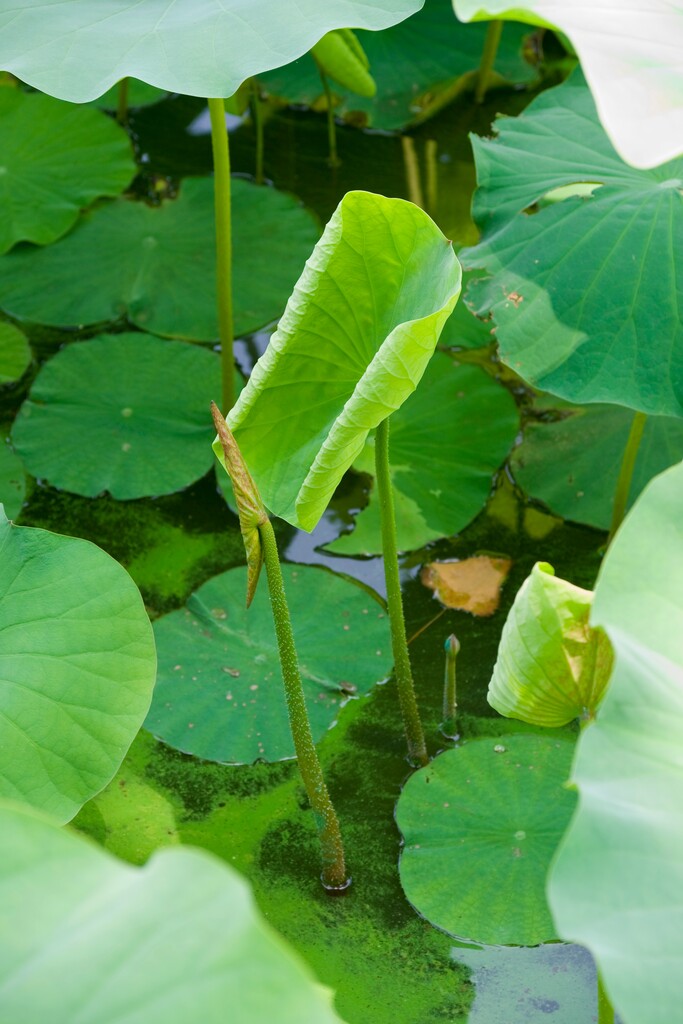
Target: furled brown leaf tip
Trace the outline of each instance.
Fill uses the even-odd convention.
[[[263,561],[263,555],[258,527],[269,519],[265,507],[235,439],[218,407],[212,401],[211,410],[213,419],[225,458],[225,465],[232,482],[246,554],[248,571],[247,590],[247,608],[251,604],[257,585]]]

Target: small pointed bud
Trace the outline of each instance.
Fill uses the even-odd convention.
[[[451,634],[445,642],[444,646],[446,653],[449,658],[455,658],[460,650],[460,644],[457,638],[454,634]]]
[[[232,482],[246,554],[248,570],[247,593],[247,608],[251,604],[257,585],[263,561],[263,554],[259,530],[259,526],[268,520],[267,512],[235,439],[218,407],[212,401],[211,411],[224,457],[224,465]]]

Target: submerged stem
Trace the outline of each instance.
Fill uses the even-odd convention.
[[[625,448],[614,497],[612,518],[608,540],[609,545],[624,518],[638,452],[647,418],[646,413],[636,412],[633,419]]]
[[[493,20],[489,22],[483,48],[475,91],[475,103],[482,103],[485,98],[501,37],[503,25],[502,20]]]
[[[250,79],[250,102],[252,117],[256,135],[255,154],[255,182],[260,185],[264,183],[264,130],[263,115],[260,92],[258,84],[255,78]]]
[[[443,735],[453,739],[457,739],[457,700],[456,677],[456,661],[460,646],[455,634],[450,634],[445,643],[446,661],[444,685],[443,712],[443,721],[441,728]]]
[[[399,574],[394,504],[389,467],[389,422],[388,417],[379,424],[376,431],[375,450],[376,483],[379,502],[384,566],[395,673],[410,759],[422,765],[429,763],[423,731],[416,700],[407,644]]]
[[[346,871],[344,850],[339,823],[325,782],[310,728],[296,650],[274,532],[271,522],[267,520],[259,526],[280,658],[290,725],[299,767],[306,791],[316,818],[322,850],[322,882],[328,890],[344,890],[350,881]]]
[[[125,125],[128,118],[128,97],[129,77],[123,77],[118,84],[118,97],[116,119],[120,125]]]
[[[598,970],[597,979],[598,1011],[598,1024],[614,1024],[615,1020],[615,1012],[604,988],[602,978]]]
[[[401,144],[405,167],[408,196],[411,202],[422,209],[426,209],[421,180],[420,171],[414,139],[406,135],[401,135]]]
[[[222,410],[225,415],[234,405],[233,306],[232,299],[232,268],[231,211],[229,143],[225,120],[225,108],[223,98],[209,98],[208,102],[210,114],[214,170],[216,241],[217,254],[216,267],[219,332],[221,347],[222,383]]]

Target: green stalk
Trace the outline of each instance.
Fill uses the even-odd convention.
[[[408,196],[411,202],[422,209],[426,210],[425,202],[422,190],[420,171],[414,139],[406,135],[401,135],[401,144],[405,167]]]
[[[290,725],[300,772],[317,822],[322,850],[322,883],[329,891],[341,891],[348,887],[350,880],[346,871],[344,851],[339,823],[325,783],[310,727],[281,570],[274,531],[270,520],[266,519],[259,527],[278,645]]]
[[[118,98],[116,120],[122,125],[127,124],[128,112],[128,95],[129,77],[123,77],[118,84]]]
[[[232,261],[230,174],[230,164],[228,135],[226,130],[224,101],[219,97],[208,100],[211,123],[211,131],[214,167],[215,209],[217,260],[216,266],[219,333],[221,348],[222,384],[222,410],[226,415],[235,402],[234,381],[232,277],[231,265]]]
[[[337,146],[336,125],[334,114],[334,101],[328,78],[321,65],[316,61],[326,99],[329,155],[329,163],[331,167],[335,168],[340,166],[341,162],[338,156]]]
[[[597,978],[598,1010],[598,1024],[614,1024],[615,1020],[615,1013],[608,996],[604,988],[602,978],[598,971]]]
[[[264,127],[260,93],[256,79],[252,78],[250,81],[250,103],[256,138],[255,182],[260,185],[264,183]]]
[[[441,731],[445,737],[457,739],[457,701],[456,678],[456,661],[460,646],[455,634],[450,634],[445,643],[446,661],[444,685],[443,712],[443,722],[441,726]]]
[[[438,165],[437,160],[438,144],[435,139],[427,139],[425,145],[426,185],[426,212],[434,219],[436,216],[438,200]]]
[[[503,25],[502,20],[491,20],[488,25],[475,90],[475,103],[482,103],[485,98],[501,37]]]
[[[647,417],[643,412],[636,412],[634,416],[625,448],[614,497],[612,517],[608,541],[608,546],[622,522],[625,515],[635,464]]]
[[[376,483],[379,503],[384,566],[395,673],[410,759],[417,764],[425,765],[429,761],[423,731],[416,700],[407,644],[399,574],[394,505],[389,466],[389,422],[388,417],[377,426],[375,442],[375,457]]]

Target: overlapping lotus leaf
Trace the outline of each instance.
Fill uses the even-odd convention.
[[[266,505],[273,513],[309,531],[316,525],[343,474],[360,454],[369,432],[406,400],[419,382],[434,351],[442,328],[460,293],[460,266],[449,242],[424,212],[409,202],[359,191],[347,193],[334,213],[297,284],[278,327],[227,420]]]
[[[82,210],[100,197],[117,195],[130,184],[137,170],[129,138],[123,129],[111,119],[94,110],[84,109],[35,93],[27,93],[17,88],[0,88],[0,132],[3,138],[0,177],[0,253],[4,253],[19,241],[29,241],[43,245],[52,242],[71,228]]]
[[[223,1024],[227,1011],[233,1024],[341,1024],[331,1005],[331,994],[319,985],[295,954],[259,914],[248,886],[238,873],[212,855],[190,847],[158,851],[144,868],[132,867],[45,818],[17,807],[0,808],[0,897],[4,909],[0,929],[0,1001],[5,1019],[28,1024],[73,1024],[76,1020],[117,1024],[185,1024],[193,1018],[207,1024]]]
[[[85,214],[67,236],[45,250],[26,246],[5,256],[0,264],[0,307],[18,319],[56,326],[96,325],[124,319],[148,331],[167,337],[204,341],[217,340],[214,199],[213,181],[209,178],[185,178],[178,197],[157,207],[122,199],[103,205]],[[236,335],[252,332],[280,315],[307,254],[319,235],[315,221],[292,196],[237,179],[233,180],[234,317]]]
[[[683,867],[680,854],[683,838],[683,647],[683,599],[679,568],[683,562],[683,463],[654,478],[631,510],[608,550],[597,581],[591,623],[606,630],[615,652],[615,671],[595,721],[581,733],[571,779],[579,788],[579,805],[550,875],[549,900],[560,936],[586,945],[595,957],[609,996],[620,1018],[630,1024],[667,1024],[677,1016],[683,995],[680,937],[683,926]]]
[[[484,235],[479,246],[461,253],[465,266],[485,269],[490,277],[473,283],[467,292],[472,308],[481,316],[493,315],[502,359],[531,384],[574,402],[611,402],[656,415],[683,416],[683,323],[679,314],[683,284],[683,158],[649,170],[636,170],[619,159],[597,119],[594,103],[579,72],[562,85],[539,96],[520,117],[496,121],[497,138],[474,140],[479,185],[473,210]],[[554,202],[543,201],[568,185],[578,193]],[[540,202],[542,207],[532,216],[522,212]]]
[[[231,97],[245,79],[294,60],[313,46],[325,33],[337,28],[385,29],[420,9],[424,0],[324,0],[298,0],[294,6],[289,0],[157,0],[116,0],[103,17],[101,0],[29,0],[20,7],[0,12],[0,66],[34,87],[62,99],[80,103],[94,99],[127,75],[171,92],[204,97]]]
[[[3,639],[0,656],[0,797],[27,803],[66,822],[113,777],[141,725],[148,708],[156,672],[156,660],[152,630],[140,594],[125,570],[103,551],[87,541],[11,524],[0,510],[0,627]]]
[[[13,325],[6,322],[0,322],[0,386],[18,380],[25,372],[31,361],[31,351],[26,337],[23,332]]]
[[[452,0],[457,16],[465,21],[491,18],[521,20],[536,25],[557,27],[568,36],[579,57],[594,96],[602,122],[614,145],[626,161],[638,167],[651,167],[680,155],[683,150],[683,12],[679,5],[662,0],[625,4],[620,0],[575,0],[569,5],[552,0],[464,0]]]
[[[633,419],[632,411],[611,405],[574,406],[546,396],[534,403],[534,409],[542,415],[540,420],[527,422],[521,445],[514,450],[509,464],[516,480],[530,497],[542,500],[551,510],[564,518],[604,529],[609,529],[619,472]],[[679,417],[647,417],[637,456],[629,496],[629,507],[653,477],[683,458],[683,422]]]

